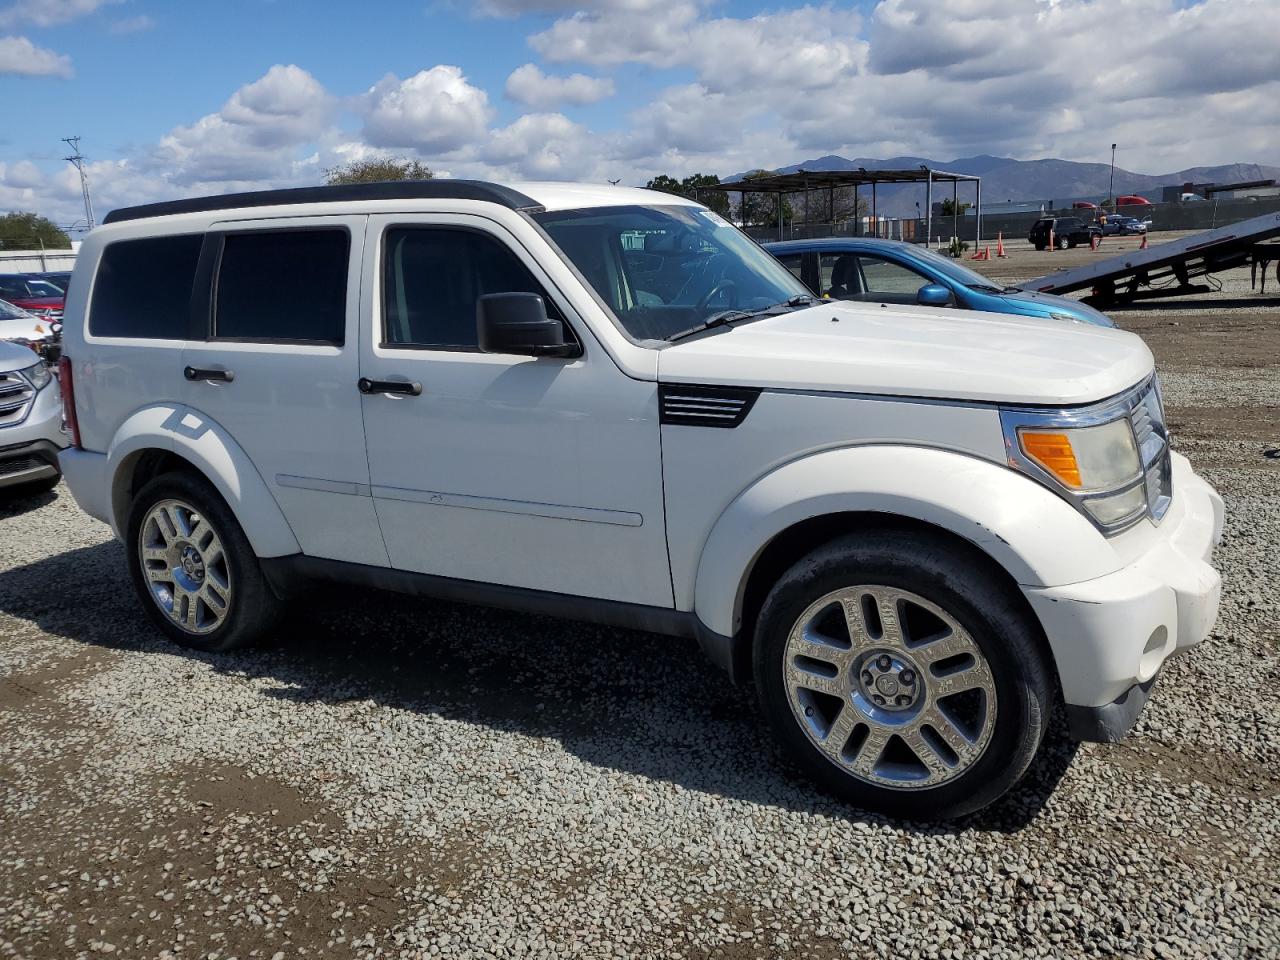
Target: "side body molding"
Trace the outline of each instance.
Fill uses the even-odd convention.
[[[112,478],[112,528],[120,535],[126,519],[128,504],[128,480],[133,462],[145,451],[158,449],[169,451],[190,462],[217,488],[236,516],[256,554],[261,557],[283,556],[300,552],[299,544],[274,497],[249,457],[222,427],[202,414],[182,404],[163,403],[137,410],[118,429],[108,449],[106,475]]]
[[[1047,489],[1003,466],[974,457],[932,448],[894,445],[865,445],[825,451],[786,463],[761,478],[732,501],[717,520],[700,556],[694,594],[694,609],[703,626],[726,638],[739,632],[745,584],[758,556],[776,535],[805,520],[838,513],[871,512],[913,519],[940,527],[975,544],[1009,572],[1019,584],[1037,586],[1073,583],[1112,573],[1122,561],[1086,519]]]

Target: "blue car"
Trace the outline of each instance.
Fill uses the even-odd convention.
[[[1078,301],[1060,296],[1028,291],[1013,286],[1003,287],[958,262],[919,245],[871,238],[832,238],[773,242],[762,245],[819,296],[845,300],[952,307],[1114,327],[1108,316]]]

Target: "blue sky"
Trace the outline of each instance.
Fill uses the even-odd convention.
[[[1125,144],[1121,166],[1151,174],[1228,161],[1280,163],[1280,89],[1274,38],[1280,34],[1280,4],[1272,0],[894,0],[764,4],[730,0],[603,0],[580,10],[565,0],[442,0],[364,5],[258,0],[197,4],[125,0],[0,0],[0,93],[8,122],[0,125],[0,209],[36,209],[63,223],[76,219],[79,195],[59,138],[79,133],[100,207],[196,193],[317,182],[324,167],[369,155],[416,156],[447,176],[644,181],[658,173],[733,172],[834,153],[850,156],[918,155],[944,159],[981,153],[1104,161],[1112,139]]]

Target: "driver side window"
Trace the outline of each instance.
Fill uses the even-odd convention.
[[[902,302],[913,302],[920,287],[932,282],[928,277],[901,265],[877,257],[865,256],[860,257],[866,293],[870,295],[907,296],[908,300]]]

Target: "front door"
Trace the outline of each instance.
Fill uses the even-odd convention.
[[[370,495],[360,403],[357,391],[360,263],[365,216],[292,218],[216,224],[207,234],[201,258],[198,304],[183,361],[189,375],[183,398],[196,417],[214,420],[246,452],[282,509],[305,555],[383,566],[389,565]]]
[[[522,244],[495,221],[465,214],[371,216],[366,237],[364,329],[361,335],[361,376],[373,384],[362,400],[373,498],[393,567],[444,577],[663,607],[673,606],[664,527],[656,384],[624,376]],[[582,343],[583,356],[572,359],[485,354],[477,350],[476,303],[481,294],[536,291]]]

